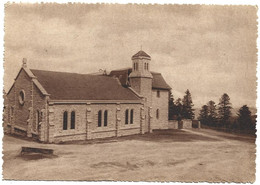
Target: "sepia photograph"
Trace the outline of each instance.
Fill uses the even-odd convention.
[[[3,97],[2,180],[7,181],[111,181],[144,182],[163,182],[254,183],[256,179],[257,66],[258,9],[257,5],[216,5],[194,4],[148,4],[76,3],[19,3],[6,2],[4,6],[4,35],[3,88]]]

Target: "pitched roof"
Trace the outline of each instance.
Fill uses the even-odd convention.
[[[152,88],[157,89],[165,89],[170,90],[171,88],[166,82],[161,74],[162,73],[151,72],[153,76],[152,87]]]
[[[62,72],[47,71],[31,69],[32,73],[37,77],[37,79],[44,88],[50,95],[50,99],[57,100],[140,100],[132,91],[127,88],[122,87],[116,78],[112,78],[108,76],[101,76],[82,74]]]
[[[140,51],[136,53],[136,54],[132,56],[132,60],[133,58],[144,57],[151,58],[148,54],[141,50]]]
[[[114,76],[118,78],[121,84],[122,85],[126,87],[127,86],[128,86],[129,79],[128,78],[130,74],[132,71],[132,69],[130,68],[126,68],[124,69],[114,70],[110,72],[109,76],[113,77]]]
[[[123,86],[128,86],[129,80],[129,75],[132,71],[132,68],[128,68],[126,69],[118,70],[114,70],[110,72],[109,76],[113,77],[113,76],[117,77],[122,85]],[[162,73],[152,72],[151,73],[153,77],[152,86],[153,89],[163,89],[170,90],[171,88],[166,82],[161,74]]]

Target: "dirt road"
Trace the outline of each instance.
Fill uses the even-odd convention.
[[[203,129],[192,129],[190,130],[174,130],[156,131],[151,134],[139,135],[119,138],[107,139],[105,143],[99,142],[82,142],[67,144],[42,144],[13,137],[14,136],[4,136],[3,142],[4,150],[4,154],[3,175],[4,179],[28,180],[95,180],[140,181],[171,181],[194,182],[202,181],[213,182],[254,182],[255,178],[255,148],[254,137],[236,135]],[[40,147],[53,149],[56,156],[52,158],[34,159],[22,158],[19,154],[21,146]]]

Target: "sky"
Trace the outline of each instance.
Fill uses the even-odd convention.
[[[28,67],[34,69],[83,73],[94,73],[102,69],[109,71],[132,66],[131,57],[141,49],[152,57],[150,65],[151,71],[160,72],[171,87],[174,99],[183,98],[185,90],[190,89],[194,106],[198,108],[212,100],[218,103],[221,96],[226,92],[230,97],[233,107],[240,107],[246,104],[251,107],[255,107],[256,101],[256,73],[257,51],[256,47],[257,29],[257,8],[253,6],[167,5],[144,5],[72,4],[27,4],[7,4],[5,8],[5,17],[4,90],[8,91],[22,64],[22,59],[27,58]]]

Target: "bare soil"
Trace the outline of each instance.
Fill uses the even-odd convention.
[[[61,144],[43,144],[7,135],[3,137],[3,155],[4,153],[3,176],[4,179],[23,180],[105,180],[128,181],[166,181],[197,182],[201,181],[214,182],[255,182],[255,136],[236,135],[228,133],[224,133],[208,129],[190,129],[188,130],[158,130],[151,134],[139,135],[91,141],[87,141],[73,142]],[[21,146],[32,147],[40,147],[54,150],[54,156],[38,155],[33,157],[20,155]]]

